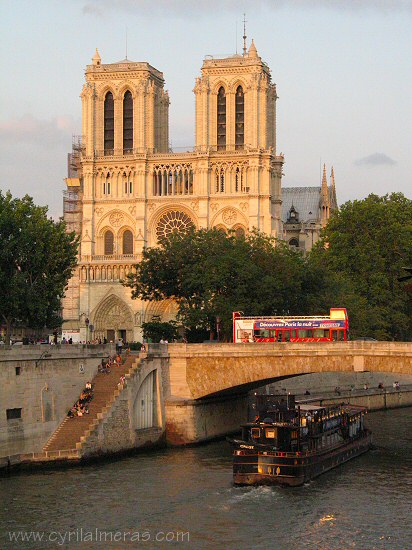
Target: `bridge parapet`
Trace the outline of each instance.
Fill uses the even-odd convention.
[[[360,372],[365,371],[404,374],[412,374],[412,342],[383,342],[353,341],[351,342],[291,343],[200,344],[172,344],[168,346],[169,358],[169,374],[170,396],[174,398],[187,399],[197,399],[224,394],[240,393],[282,378],[317,372]]]

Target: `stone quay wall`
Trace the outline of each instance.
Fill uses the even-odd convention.
[[[53,432],[66,416],[68,410],[78,398],[87,381],[92,379],[96,373],[102,357],[107,357],[111,352],[110,346],[97,346],[92,349],[81,346],[42,346],[17,346],[10,349],[0,348],[0,456],[17,452],[26,452],[39,451]],[[8,419],[8,411],[21,408],[21,418]]]
[[[136,363],[132,373],[126,375],[126,381],[124,385],[119,385],[118,394],[109,408],[102,416],[95,428],[85,439],[78,448],[80,458],[88,458],[108,454],[122,453],[143,447],[149,447],[164,442],[164,427],[165,411],[161,370],[163,359],[159,357],[153,360],[142,359]],[[142,427],[138,409],[142,401],[149,398],[153,399],[153,407],[152,426]],[[141,391],[143,384],[151,374],[153,382],[151,397],[146,391]]]

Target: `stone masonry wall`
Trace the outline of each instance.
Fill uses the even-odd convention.
[[[102,356],[108,352],[85,350],[75,347],[60,349],[54,346],[43,346],[39,349],[35,347],[28,350],[19,346],[19,349],[0,350],[0,456],[17,452],[29,452],[41,450],[48,438],[64,418],[68,410],[77,399],[86,382],[94,377]],[[21,419],[7,419],[6,409],[21,409]],[[46,353],[51,356],[39,360],[40,356]]]
[[[166,400],[166,442],[171,445],[181,445],[197,443],[224,436],[239,430],[239,425],[247,420],[247,396],[226,397],[200,401],[184,400]]]

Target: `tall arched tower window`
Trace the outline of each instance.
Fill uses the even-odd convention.
[[[124,154],[131,152],[133,148],[133,100],[132,95],[130,91],[126,91],[124,95],[123,102],[123,150]]]
[[[113,255],[114,251],[114,237],[113,233],[109,230],[105,232],[104,239],[104,254],[107,255]]]
[[[243,91],[242,86],[238,86],[236,93],[235,103],[236,111],[236,117],[235,140],[235,149],[242,149],[244,146],[244,95]]]
[[[123,234],[122,253],[125,254],[133,254],[133,235],[131,231],[130,230],[126,230]]]
[[[105,97],[104,106],[104,152],[108,154],[112,154],[114,147],[114,103],[113,94],[110,92],[108,92]]]
[[[224,88],[220,87],[217,97],[217,146],[218,150],[224,150],[226,147],[226,96]]]

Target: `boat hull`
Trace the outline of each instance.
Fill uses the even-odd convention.
[[[247,444],[243,445],[240,441],[235,443],[233,469],[233,479],[235,485],[277,485],[298,486],[315,478],[325,472],[334,468],[347,461],[368,451],[371,447],[371,432],[366,429],[360,437],[346,442],[337,447],[320,452],[304,453],[281,453],[261,450]]]

